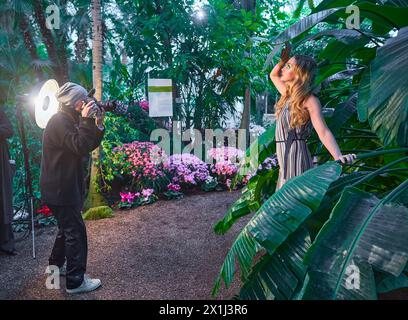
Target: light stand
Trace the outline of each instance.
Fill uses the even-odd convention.
[[[34,259],[36,258],[35,241],[35,235],[34,212],[34,199],[32,183],[32,179],[29,161],[29,151],[27,145],[26,137],[25,133],[24,122],[22,111],[22,101],[18,101],[16,111],[17,125],[22,147],[24,159],[25,175],[25,193],[24,200],[25,204],[24,207],[29,209],[31,220],[32,247],[32,255]]]

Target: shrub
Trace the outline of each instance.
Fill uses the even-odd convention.
[[[183,154],[176,154],[169,157],[165,167],[168,171],[172,178],[172,183],[180,186],[183,188],[199,185],[205,181],[209,175],[208,165],[197,157],[194,155],[185,153]]]
[[[244,157],[244,153],[242,150],[232,147],[222,147],[218,148],[213,148],[209,150],[208,154],[210,158],[214,159],[217,163],[221,163],[225,162],[231,164],[238,164],[239,161]]]
[[[87,211],[83,215],[83,219],[86,220],[97,220],[101,219],[110,218],[114,217],[113,212],[113,211],[110,207],[106,206],[101,206],[93,208],[92,208]]]
[[[122,176],[124,182],[127,186],[128,191],[139,192],[145,189],[154,189],[155,192],[159,192],[165,189],[168,183],[168,179],[165,172],[163,161],[167,157],[161,148],[150,142],[143,142],[135,141],[116,148],[114,149],[112,162],[115,168],[115,175]]]
[[[179,191],[181,191],[181,186],[178,184],[170,183],[167,187],[168,190],[164,193],[164,196],[168,199],[179,199],[183,197],[183,193]]]
[[[120,209],[126,209],[130,208],[149,204],[154,203],[157,199],[158,197],[154,194],[154,190],[152,189],[144,189],[140,192],[135,192],[137,193],[129,192],[122,192],[120,193],[121,199],[119,206]]]
[[[38,226],[42,226],[57,225],[57,221],[51,210],[47,205],[43,205],[42,207],[37,210],[36,211],[37,217],[36,222]]]
[[[222,147],[220,148],[213,148],[209,150],[209,156],[214,159],[217,163],[211,165],[210,171],[212,176],[216,178],[218,184],[229,189],[231,188],[232,179],[235,177],[238,171],[238,164],[240,160],[244,157],[244,151],[231,147]],[[212,184],[206,183],[212,187],[213,181]]]

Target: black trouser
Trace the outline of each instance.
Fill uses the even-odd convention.
[[[59,267],[63,266],[66,257],[67,263],[66,288],[73,289],[81,285],[83,281],[87,262],[87,239],[86,228],[81,213],[81,206],[62,206],[48,205],[57,220],[59,229],[49,261],[49,265],[55,265]]]
[[[15,249],[15,244],[14,235],[11,224],[4,224],[0,223],[0,250],[4,251],[8,253],[12,253]],[[0,214],[2,214],[1,211]]]

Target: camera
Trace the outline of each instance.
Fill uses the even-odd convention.
[[[95,103],[96,109],[95,107],[95,112],[94,116],[95,116],[101,111],[110,112],[118,115],[122,115],[127,113],[127,106],[126,106],[122,103],[116,100],[108,100],[104,102],[98,102],[94,96],[96,90],[93,87],[88,93],[88,97],[87,101],[84,102],[87,103],[93,100]]]

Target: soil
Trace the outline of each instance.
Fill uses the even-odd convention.
[[[56,227],[41,228],[36,240],[37,259],[31,257],[31,237],[17,243],[18,254],[14,256],[0,255],[0,299],[163,299],[213,299],[211,291],[225,256],[235,237],[248,219],[244,218],[239,222],[224,236],[216,235],[213,231],[214,224],[223,217],[229,207],[240,195],[239,191],[231,192],[213,192],[187,196],[182,199],[169,201],[161,200],[153,204],[126,211],[115,211],[115,218],[86,222],[89,248],[87,273],[92,277],[101,278],[102,287],[91,293],[76,295],[68,295],[65,291],[65,280],[61,277],[61,290],[50,290],[45,288],[46,278],[45,270],[48,264],[48,259],[57,231]],[[230,299],[237,293],[239,280],[227,290],[223,288],[216,299]]]

